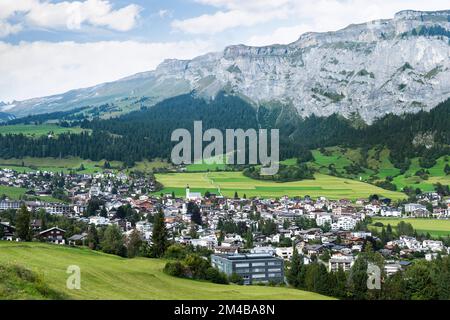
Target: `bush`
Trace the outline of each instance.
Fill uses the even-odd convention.
[[[185,267],[181,262],[177,261],[175,262],[170,262],[166,263],[166,264],[163,271],[167,274],[176,277],[186,277],[186,271],[187,271]]]
[[[211,267],[209,267],[206,271],[206,280],[208,280],[214,283],[219,284],[227,284],[229,283],[226,275],[215,268]]]
[[[242,276],[239,275],[235,273],[233,273],[229,278],[229,282],[234,283],[239,285],[243,285],[244,284],[244,280],[243,280]]]

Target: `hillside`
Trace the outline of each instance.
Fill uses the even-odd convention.
[[[116,81],[53,96],[33,99],[2,106],[0,110],[19,116],[69,110],[87,106],[115,105],[111,110],[110,106],[104,111],[113,113],[135,110],[142,105],[151,106],[165,99],[195,91],[200,97],[211,98],[222,90],[243,97],[255,105],[279,103],[290,106],[301,116],[329,116],[335,112],[348,118],[353,114],[358,114],[364,121],[369,122],[388,113],[401,114],[428,111],[449,97],[450,49],[449,41],[450,29],[450,11],[426,12],[404,11],[395,15],[394,19],[380,20],[355,25],[333,32],[303,34],[297,41],[287,45],[276,45],[261,47],[251,47],[243,45],[230,46],[221,52],[207,54],[190,60],[166,60],[153,71],[145,72]]]
[[[83,299],[92,300],[97,299],[120,300],[134,299],[141,300],[183,299],[190,300],[246,300],[250,299],[261,300],[282,299],[291,300],[320,300],[329,298],[317,294],[294,289],[254,286],[219,285],[211,283],[171,277],[161,272],[166,261],[144,258],[126,259],[86,249],[74,248],[36,243],[16,243],[0,242],[0,264],[13,264],[22,266],[36,273],[50,289],[71,299]],[[78,265],[81,270],[81,290],[66,290],[67,266]],[[0,289],[6,285],[12,286],[11,291],[15,290],[16,282],[5,282],[0,276]],[[10,289],[6,290],[0,290],[0,298],[15,298],[14,294],[9,296]],[[38,296],[25,293],[20,297],[25,298],[41,298]],[[22,286],[28,286],[28,284],[16,284]]]

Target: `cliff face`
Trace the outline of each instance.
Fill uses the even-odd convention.
[[[67,95],[31,100],[4,107],[8,112],[20,115],[30,110],[36,113],[48,108],[50,101],[55,111],[92,103],[109,102],[125,97],[148,97],[155,102],[172,96],[194,91],[201,96],[213,98],[221,89],[238,94],[257,104],[278,102],[291,105],[303,116],[314,114],[323,117],[337,112],[345,116],[357,112],[367,123],[387,113],[400,114],[428,110],[450,96],[450,11],[428,12],[405,11],[398,13],[393,20],[382,20],[351,26],[335,32],[305,34],[292,44],[261,47],[233,46],[227,47],[223,52],[208,54],[189,61],[167,60],[154,71],[137,75],[112,83],[77,91],[77,101],[72,101]]]

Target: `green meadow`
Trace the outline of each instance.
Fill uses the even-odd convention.
[[[377,222],[381,222],[385,227],[389,224],[395,229],[397,225],[401,220],[412,225],[414,229],[416,229],[418,233],[425,233],[423,234],[430,233],[433,237],[446,236],[450,236],[450,220],[425,219],[416,219],[410,218],[405,219],[385,218],[374,218],[372,224],[372,225]]]
[[[220,285],[202,281],[197,281],[172,277],[162,272],[166,261],[164,260],[143,258],[127,259],[82,248],[75,248],[37,243],[22,243],[0,242],[0,265],[17,265],[33,271],[37,276],[52,292],[52,296],[62,296],[68,299],[103,300],[174,300],[182,299],[189,300],[315,300],[331,299],[315,293],[281,287]],[[42,295],[37,294],[35,289],[23,281],[2,281],[0,276],[0,299],[43,299]],[[66,272],[68,267],[73,265],[78,266],[81,272],[81,290],[70,290],[65,286],[68,276]]]
[[[66,128],[53,124],[28,125],[22,124],[15,125],[0,126],[0,134],[20,134],[37,137],[46,135],[51,134],[56,135],[64,133],[73,133],[77,134],[88,130],[77,127],[70,128]]]
[[[315,174],[315,180],[307,180],[292,182],[281,183],[272,181],[254,180],[245,176],[240,172],[211,172],[207,173],[181,173],[159,174],[156,175],[157,180],[163,184],[164,188],[161,192],[166,193],[174,192],[179,196],[185,195],[185,186],[189,185],[192,192],[201,192],[208,191],[226,196],[232,197],[237,191],[239,196],[256,197],[264,197],[301,196],[308,195],[312,197],[317,197],[324,196],[331,199],[337,199],[346,198],[354,200],[360,198],[366,198],[373,194],[377,194],[397,200],[405,198],[405,194],[385,190],[372,185],[357,181],[320,174]]]

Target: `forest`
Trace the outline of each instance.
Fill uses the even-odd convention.
[[[303,119],[288,107],[263,105],[256,108],[241,98],[221,92],[215,99],[208,101],[189,94],[168,99],[154,106],[110,119],[77,120],[76,124],[93,131],[79,134],[67,133],[56,136],[28,137],[21,134],[8,134],[0,135],[0,158],[45,157],[57,157],[73,156],[96,161],[103,159],[123,161],[130,166],[143,159],[169,158],[172,148],[176,143],[171,141],[170,136],[174,129],[183,128],[193,132],[193,121],[203,121],[204,130],[216,128],[222,131],[226,129],[275,128],[280,129],[280,159],[303,158],[306,150],[338,145],[351,148],[361,147],[364,151],[378,145],[388,146],[392,163],[398,168],[405,170],[409,167],[411,158],[421,157],[421,163],[425,168],[433,166],[436,159],[443,155],[450,154],[450,100],[445,101],[429,112],[423,111],[415,114],[397,115],[389,114],[377,120],[372,125],[360,124],[357,120],[357,115],[348,119],[335,114],[326,118],[313,115]],[[45,121],[45,115],[27,119]],[[55,118],[54,114],[46,117]],[[66,121],[62,125],[68,125]]]

